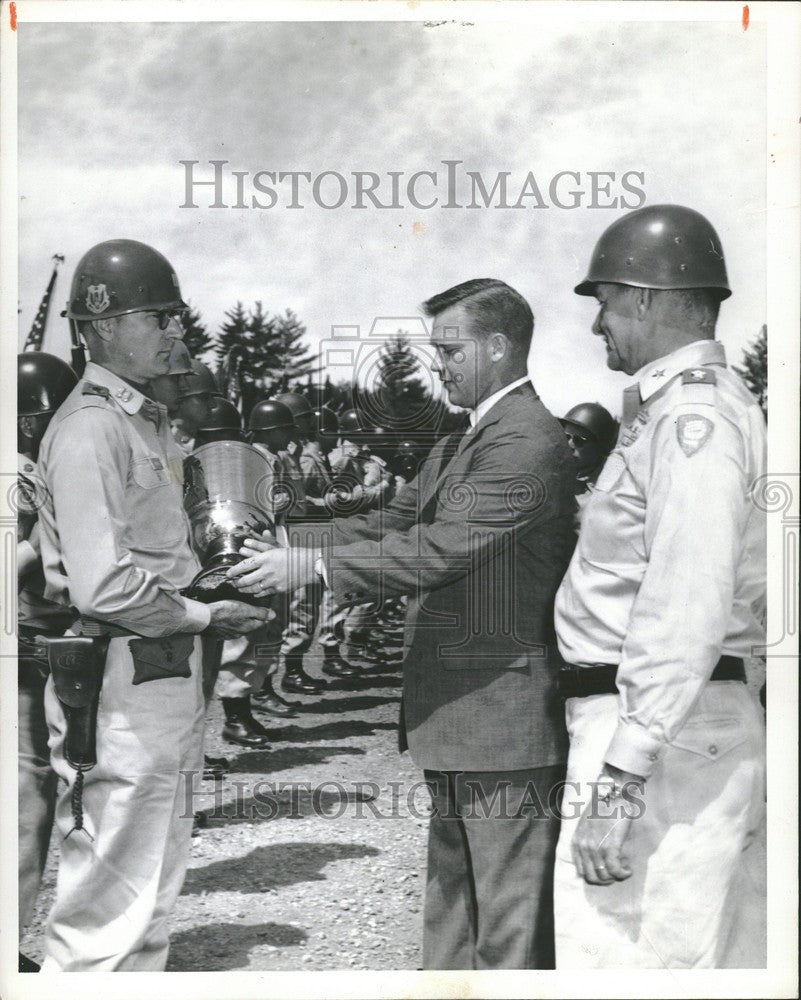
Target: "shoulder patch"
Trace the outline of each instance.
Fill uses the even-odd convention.
[[[700,384],[717,385],[716,373],[708,368],[698,367],[685,370],[682,373],[682,385],[695,384]]]
[[[110,391],[107,387],[87,382],[82,386],[82,396],[92,395],[97,396],[107,399],[109,399],[111,395]]]
[[[685,455],[690,457],[699,451],[711,439],[714,429],[714,425],[712,421],[698,413],[691,413],[678,416],[676,425],[678,442]]]

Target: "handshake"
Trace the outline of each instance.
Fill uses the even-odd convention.
[[[262,597],[295,590],[315,581],[320,576],[315,568],[321,554],[313,549],[278,547],[270,531],[264,531],[261,538],[247,538],[238,552],[244,557],[242,561],[228,569],[227,576],[232,585],[243,593]],[[209,605],[211,611],[210,632],[224,638],[234,638],[255,630],[276,616],[272,610],[226,599]]]

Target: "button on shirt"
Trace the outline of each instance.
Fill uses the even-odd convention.
[[[48,598],[75,607],[82,614],[126,628],[152,638],[182,632],[197,633],[209,626],[210,612],[206,605],[184,598],[178,591],[189,584],[200,567],[189,546],[189,526],[182,504],[183,474],[182,456],[173,439],[165,410],[109,370],[90,362],[83,377],[51,422],[39,452],[39,469],[50,494],[40,513],[41,547]]]
[[[751,498],[751,488],[766,469],[766,429],[761,411],[742,381],[727,369],[722,344],[706,340],[692,343],[640,370],[634,378],[642,404],[622,427],[618,443],[608,459],[585,508],[578,545],[556,598],[555,619],[560,650],[567,662],[581,666],[605,663],[618,664],[617,685],[620,692],[620,722],[605,757],[608,764],[648,778],[663,747],[677,736],[721,655],[749,656],[754,645],[764,644],[763,616],[766,581],[766,543],[764,513]]]

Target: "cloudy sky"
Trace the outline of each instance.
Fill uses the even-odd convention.
[[[418,302],[458,281],[481,276],[502,277],[531,301],[537,323],[530,367],[544,402],[559,414],[582,399],[598,399],[617,411],[621,377],[605,371],[603,346],[589,334],[594,301],[574,296],[596,238],[621,210],[589,207],[590,171],[615,172],[612,194],[622,195],[621,174],[642,171],[647,203],[676,202],[691,205],[712,219],[722,239],[735,295],[723,306],[718,335],[736,361],[765,319],[765,35],[757,23],[744,33],[739,23],[583,23],[560,18],[558,22],[427,25],[420,23],[19,24],[20,338],[27,333],[50,273],[52,253],[67,256],[56,294],[59,308],[67,297],[68,277],[83,251],[103,238],[128,237],[154,244],[173,261],[184,291],[213,331],[237,299],[275,311],[293,308],[307,325],[312,345],[331,336],[332,327],[386,330],[413,325]],[[480,171],[489,188],[499,171],[508,171],[511,202],[531,170],[549,204],[548,183],[560,170],[580,173],[581,204],[575,208],[420,208],[353,209],[353,171],[374,171],[382,177],[381,199],[389,198],[389,172],[438,171],[443,198],[445,159],[462,160],[461,170]],[[211,179],[211,159],[227,160],[226,203],[237,200],[231,170],[246,171],[245,196],[256,193],[250,178],[258,171],[338,171],[350,181],[348,202],[328,211],[303,194],[307,207],[290,210],[287,185],[276,185],[281,199],[272,210],[211,208],[211,189],[197,189],[197,209],[185,208],[185,160],[200,160],[197,177]],[[44,347],[67,356],[67,324],[53,310]],[[321,197],[333,200],[337,186],[324,186]],[[560,187],[567,205],[570,180]]]

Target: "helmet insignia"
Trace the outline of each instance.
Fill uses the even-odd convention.
[[[86,305],[91,312],[98,314],[106,310],[110,306],[110,301],[105,283],[96,285],[90,285],[87,290]]]

